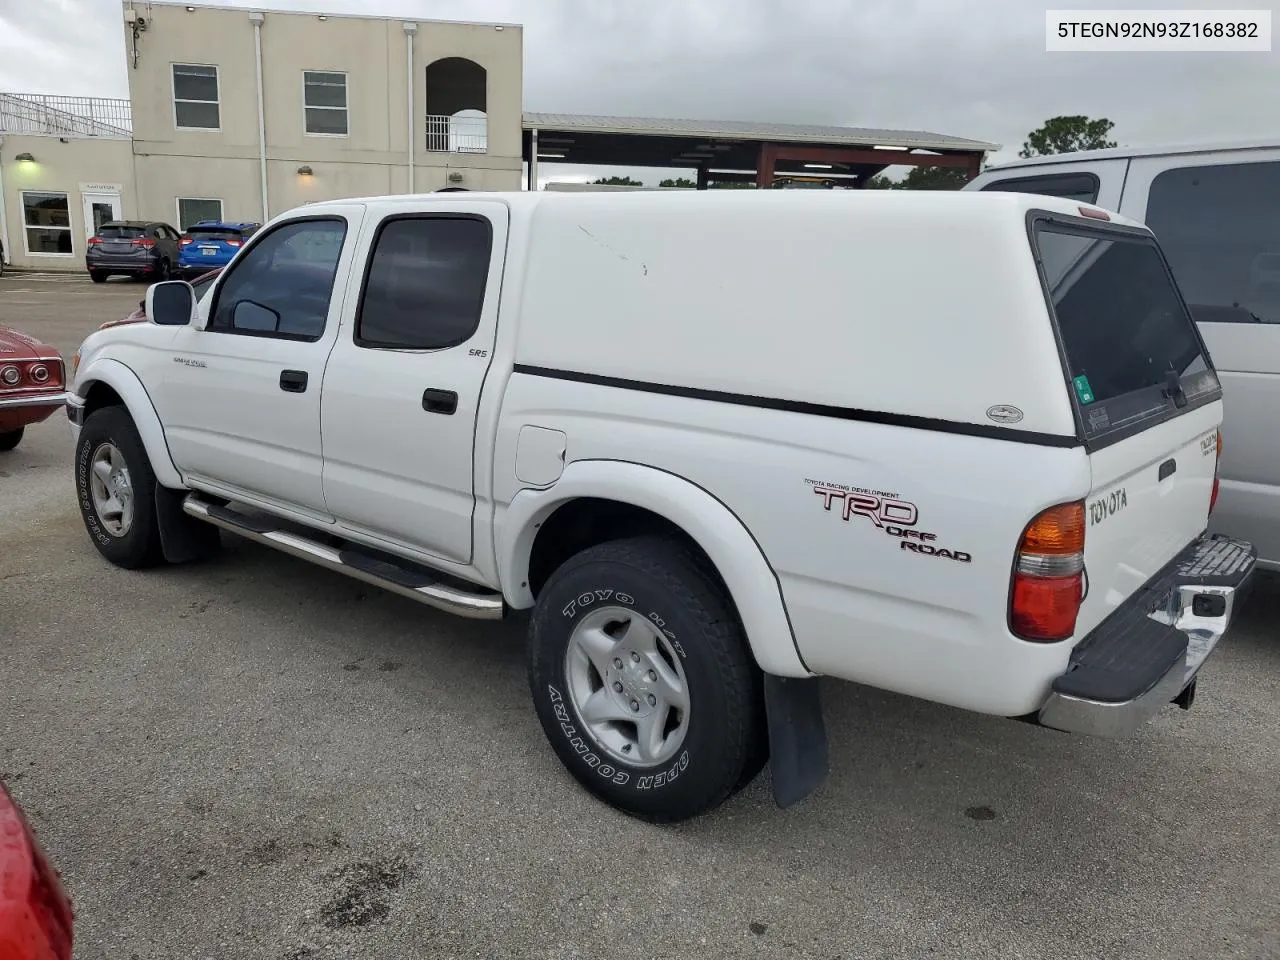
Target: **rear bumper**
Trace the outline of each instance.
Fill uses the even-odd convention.
[[[1051,692],[1037,714],[1040,724],[1057,729],[1103,737],[1126,737],[1136,732],[1163,708],[1190,688],[1203,664],[1225,634],[1253,580],[1257,557],[1256,548],[1244,541],[1206,534],[1196,540],[1075,647],[1067,671],[1054,680]]]
[[[64,405],[67,401],[69,394],[65,392],[38,394],[0,399],[0,410],[6,411],[10,410],[34,408],[48,408],[52,410]]]

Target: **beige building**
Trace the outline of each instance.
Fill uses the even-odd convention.
[[[301,203],[345,196],[430,191],[449,186],[470,189],[519,189],[521,184],[522,29],[517,25],[443,22],[247,10],[140,0],[125,0],[122,7],[130,100],[0,94],[0,238],[9,264],[46,269],[82,269],[86,238],[106,218],[158,220],[182,229],[201,218],[259,222]]]

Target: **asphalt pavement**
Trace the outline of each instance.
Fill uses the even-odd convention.
[[[332,958],[897,958],[1097,960],[1101,958],[1280,958],[1280,586],[1267,578],[1251,598],[1237,627],[1207,664],[1193,709],[1169,708],[1135,740],[1088,740],[831,681],[823,687],[834,769],[822,792],[790,811],[773,807],[766,773],[718,812],[673,828],[640,824],[589,798],[558,765],[534,716],[525,679],[522,619],[496,624],[467,623],[227,535],[224,556],[211,563],[136,573],[113,568],[92,549],[75,508],[67,421],[58,414],[0,459],[0,776],[20,801],[66,881],[77,907],[76,957],[85,960],[328,960]],[[144,286],[10,275],[0,280],[0,320],[72,351],[97,322],[129,313]]]

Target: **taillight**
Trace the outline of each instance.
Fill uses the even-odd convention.
[[[72,958],[74,913],[59,878],[48,862],[20,810],[4,789],[0,786],[0,953],[8,960],[66,960]]]
[[[21,376],[21,370],[16,366],[8,365],[0,368],[0,384],[7,386],[15,386],[20,382]]]
[[[1084,561],[1085,513],[1082,501],[1052,507],[1039,514],[1024,531],[1015,559],[1011,589],[1010,628],[1015,635],[1030,641],[1051,642],[1069,638],[1075,631],[1076,621],[1084,594]]]
[[[193,241],[192,237],[186,236],[180,237],[180,245],[185,246],[190,245]]]
[[[239,239],[233,238],[228,238],[224,241],[228,246],[235,247],[241,246],[243,241]]]
[[[103,242],[100,236],[94,236],[89,238],[87,242],[88,246],[95,246],[99,245]]]
[[[145,237],[142,237],[133,239],[132,244],[139,247],[150,248],[154,247],[156,242],[153,238]]]
[[[1220,467],[1223,442],[1221,428],[1216,432],[1216,452],[1215,469],[1209,508],[1211,514],[1215,506],[1219,496],[1220,486]]]
[[[28,377],[35,383],[39,385],[44,385],[50,380],[50,373],[48,367],[43,364],[33,364],[28,369]]]

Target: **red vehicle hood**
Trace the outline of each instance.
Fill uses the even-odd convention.
[[[51,359],[59,356],[56,350],[51,346],[30,336],[0,325],[0,361],[9,360],[24,360]]]

